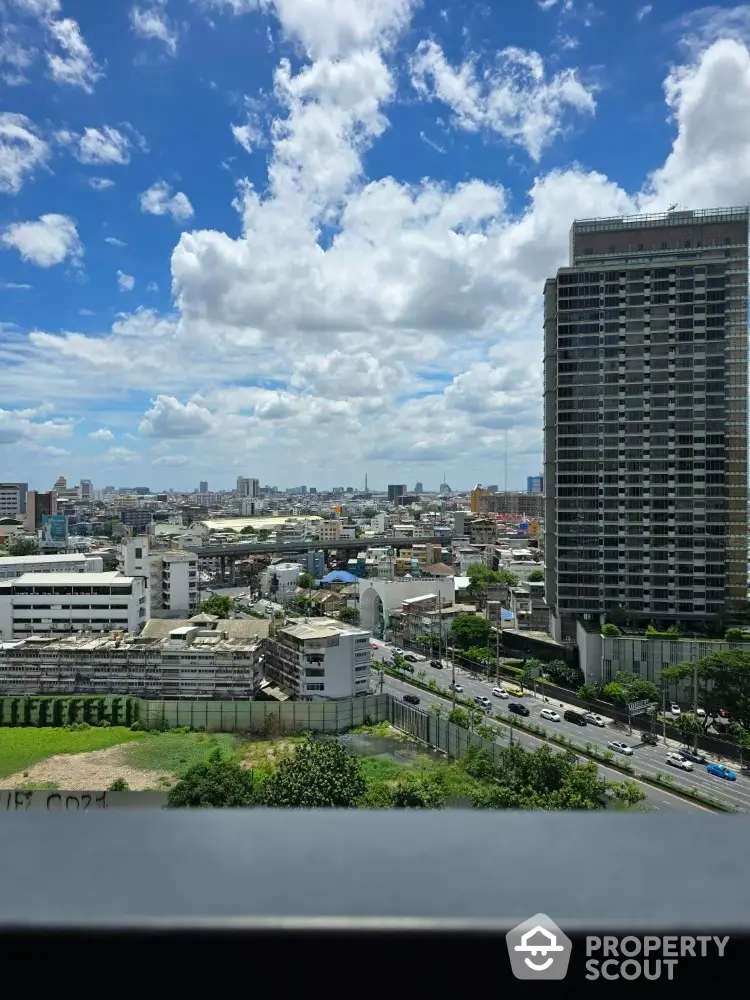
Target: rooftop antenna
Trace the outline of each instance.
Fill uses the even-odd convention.
[[[673,203],[666,211],[671,212],[677,209],[679,203]]]
[[[507,492],[508,484],[508,430],[506,426],[505,433],[504,464],[504,492],[508,493]]]

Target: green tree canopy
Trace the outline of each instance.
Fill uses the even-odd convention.
[[[638,675],[624,671],[617,671],[613,680],[602,688],[602,697],[616,704],[626,706],[633,702],[645,700],[651,702],[659,702],[661,697],[660,689],[651,682],[644,680]]]
[[[545,578],[544,570],[540,569],[536,569],[531,572],[528,577],[528,582],[543,582]]]
[[[315,585],[315,580],[309,573],[303,572],[300,576],[298,582],[298,586],[305,589],[312,589]]]
[[[446,793],[443,775],[439,772],[432,774],[420,774],[413,772],[406,772],[396,783],[391,792],[391,808],[402,808],[439,809],[445,805]]]
[[[359,610],[357,608],[346,606],[341,609],[338,613],[339,620],[347,624],[358,625],[360,620]]]
[[[472,647],[486,647],[492,631],[491,623],[486,618],[471,614],[456,616],[451,627],[451,631],[459,648],[467,650]]]
[[[358,758],[336,740],[316,741],[309,738],[296,747],[292,756],[281,761],[277,769],[263,784],[263,804],[274,807],[311,808],[355,808],[365,792],[366,784],[361,772]]]
[[[231,608],[232,603],[230,597],[214,594],[199,604],[198,609],[198,613],[203,613],[216,616],[222,619],[228,618]]]
[[[208,760],[190,767],[183,778],[169,790],[167,801],[168,807],[214,808],[247,807],[256,803],[256,790],[252,774],[230,758],[223,755],[218,747],[211,755]]]
[[[492,586],[503,586],[512,587],[518,585],[518,577],[510,571],[504,570],[493,571],[483,563],[471,564],[467,569],[467,575],[471,581],[467,592],[472,596],[483,596]]]
[[[28,536],[22,536],[11,540],[8,544],[8,553],[12,556],[21,556],[38,554],[39,550],[39,546],[36,539]]]
[[[694,662],[685,662],[662,670],[661,677],[667,681],[678,682],[693,678],[693,671],[697,672],[699,706],[705,708],[708,716],[715,716],[720,708],[726,709],[732,719],[746,729],[750,729],[750,651],[737,649],[713,653]]]

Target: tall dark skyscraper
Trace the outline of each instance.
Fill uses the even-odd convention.
[[[645,623],[707,619],[747,598],[748,522],[747,502],[748,208],[732,208],[574,222],[570,238],[570,264],[546,282],[544,292],[544,449],[546,589],[555,638],[574,638],[578,619],[598,620],[615,609]]]

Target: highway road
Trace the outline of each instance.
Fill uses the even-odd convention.
[[[539,714],[544,707],[552,708],[562,716],[563,710],[559,702],[527,693],[523,699],[509,699],[523,702],[531,711],[527,721],[542,725],[548,732],[565,734],[580,746],[590,743],[603,750],[611,739],[629,744],[634,749],[633,756],[622,757],[623,762],[630,762],[638,772],[647,775],[672,775],[675,785],[690,789],[697,788],[701,793],[722,801],[750,814],[750,778],[739,773],[735,783],[707,774],[704,765],[694,764],[693,773],[682,772],[666,762],[666,753],[678,746],[670,741],[666,749],[662,742],[655,748],[640,744],[638,731],[634,730],[632,736],[621,726],[616,727],[611,722],[604,729],[591,725],[583,727],[563,721],[556,723],[542,719]],[[515,717],[507,711],[508,702],[492,696],[493,681],[483,680],[464,670],[456,668],[456,679],[464,688],[463,697],[482,695],[489,697],[493,704],[492,712],[507,724],[512,724]],[[440,696],[418,690],[406,682],[387,676],[383,690],[400,697],[405,693],[417,693],[423,706],[446,701]],[[695,809],[694,805],[646,786],[650,805],[659,808]],[[426,670],[426,679],[433,678],[444,688],[448,688],[451,680],[451,669],[446,660],[444,669],[440,670],[430,667],[426,660],[413,665],[416,671]],[[373,661],[392,660],[393,649],[383,645],[373,651]],[[623,780],[623,776],[600,765],[602,771],[612,780]],[[528,734],[523,734],[522,745],[536,746],[540,743]],[[513,686],[501,680],[501,687]],[[521,734],[521,730],[514,730],[514,737]]]

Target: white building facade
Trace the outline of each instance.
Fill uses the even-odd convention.
[[[281,562],[270,566],[261,574],[261,591],[263,596],[269,598],[278,603],[285,604],[290,603],[296,595],[300,575],[303,571],[302,566],[296,563]]]
[[[103,560],[101,556],[95,555],[69,553],[65,554],[10,556],[0,557],[0,581],[4,580],[15,579],[27,573],[101,573],[103,569]]]
[[[61,573],[32,573],[0,583],[0,638],[4,641],[21,638],[35,634],[62,635],[74,632],[138,631],[147,619],[144,581],[137,577],[124,576],[116,572],[92,573]]]
[[[277,628],[275,635],[267,640],[264,668],[267,677],[291,692],[299,700],[331,700],[352,697],[369,692],[372,655],[369,632],[326,619],[311,619]]]

